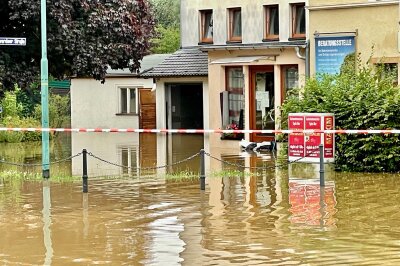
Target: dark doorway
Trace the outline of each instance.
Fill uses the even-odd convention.
[[[170,104],[167,103],[168,109],[168,114],[171,119],[168,124],[171,126],[171,129],[203,129],[203,95],[202,84],[170,84]]]

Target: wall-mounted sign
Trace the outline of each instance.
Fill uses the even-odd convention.
[[[348,57],[348,60],[352,60],[356,59],[353,56],[355,52],[355,40],[354,36],[349,36],[323,37],[315,37],[315,44],[316,52],[315,50],[316,66],[316,73],[324,73],[335,74],[340,72],[341,67]]]

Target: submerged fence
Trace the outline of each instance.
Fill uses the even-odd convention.
[[[244,133],[253,134],[295,134],[297,133],[308,134],[383,134],[387,135],[392,134],[400,134],[400,130],[395,129],[379,130],[290,130],[242,130],[202,129],[137,129],[131,128],[123,129],[111,128],[107,129],[101,128],[16,128],[0,127],[0,131],[23,132],[34,132],[38,131],[55,132],[65,132],[92,133],[90,132],[99,133],[101,132],[106,133],[175,133],[196,134],[213,134],[211,133],[224,134]],[[319,152],[320,156],[320,185],[325,186],[324,171],[323,145],[322,144],[316,149],[310,151],[302,157],[293,161],[289,161],[285,164],[268,167],[250,167],[226,161],[214,156],[202,149],[198,152],[182,160],[166,165],[150,167],[131,167],[111,162],[93,154],[85,149],[81,152],[63,159],[45,164],[42,163],[32,164],[9,162],[0,159],[0,163],[16,166],[33,167],[58,164],[67,161],[71,160],[82,155],[83,157],[83,171],[82,175],[83,185],[83,192],[88,192],[88,171],[87,156],[91,156],[95,159],[114,166],[137,170],[152,170],[170,167],[193,159],[200,155],[200,163],[199,172],[200,186],[201,190],[205,190],[205,155],[222,163],[243,169],[263,169],[263,170],[275,168],[284,167],[292,163],[298,162],[305,158],[309,155],[313,153]]]
[[[16,128],[0,127],[0,131],[29,132],[75,132],[82,133],[86,132],[103,133],[175,133],[198,134],[209,134],[213,133],[222,134],[244,133],[255,134],[291,134],[295,133],[314,134],[320,134],[324,133],[329,134],[400,134],[400,129],[370,130],[346,130],[342,129],[334,130],[318,130],[314,129],[300,130],[254,130],[240,129],[236,130],[226,129],[142,129],[128,128],[124,129],[112,128]]]
[[[58,164],[64,162],[69,161],[75,158],[82,156],[82,189],[84,193],[88,193],[88,164],[87,157],[89,156],[95,159],[108,164],[119,167],[134,170],[138,170],[142,171],[147,170],[154,170],[158,169],[171,167],[191,160],[197,157],[200,157],[199,175],[200,185],[200,190],[205,190],[205,180],[206,176],[205,171],[205,155],[224,164],[236,167],[237,168],[244,169],[263,170],[279,168],[288,166],[290,164],[298,162],[305,158],[307,156],[318,151],[322,154],[323,147],[321,144],[319,148],[320,149],[311,151],[303,157],[292,161],[287,161],[287,163],[267,167],[247,166],[240,164],[230,162],[219,158],[207,152],[203,149],[196,153],[186,158],[179,161],[164,165],[151,167],[131,167],[113,162],[111,162],[92,153],[84,149],[80,152],[76,154],[63,159],[51,162],[48,164],[51,165]],[[0,160],[0,163],[14,166],[29,167],[35,167],[42,166],[42,164],[35,163],[31,164],[10,162],[4,160]],[[323,159],[321,156],[321,168],[323,174]],[[321,187],[325,183],[321,181]]]

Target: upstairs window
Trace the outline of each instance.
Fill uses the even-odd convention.
[[[212,43],[213,41],[213,14],[212,10],[201,10],[203,11],[200,11],[201,22],[200,20],[201,26],[200,31],[201,37],[200,41],[204,43]]]
[[[123,114],[135,114],[137,113],[136,94],[136,88],[120,88],[120,113]]]
[[[228,8],[229,22],[229,36],[228,40],[234,42],[241,42],[242,40],[242,25],[241,12],[241,8],[230,8],[229,10]]]
[[[268,40],[279,40],[279,6],[277,5],[269,5],[264,7],[265,9],[265,22],[266,20],[265,29],[265,34],[264,38]]]
[[[305,4],[303,3],[296,3],[291,5],[292,13],[292,38],[305,38],[306,31],[305,10]]]

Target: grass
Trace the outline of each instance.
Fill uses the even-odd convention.
[[[24,172],[13,170],[6,170],[0,172],[0,178],[4,181],[39,181],[43,180],[42,173],[32,172]],[[76,176],[72,176],[65,174],[58,174],[54,175],[51,175],[50,178],[52,181],[63,182],[71,182],[76,181],[81,179],[81,177]]]
[[[34,172],[23,172],[15,170],[4,170],[0,172],[0,179],[7,182],[18,181],[43,181],[42,173]],[[176,182],[182,182],[195,181],[199,179],[199,173],[188,170],[183,170],[177,172],[158,175],[158,177],[163,178],[167,181]],[[259,176],[262,174],[258,172],[247,172],[249,171],[227,169],[227,170],[218,171],[206,173],[206,178],[240,177],[251,176]],[[50,181],[63,183],[64,182],[73,182],[82,180],[82,176],[73,176],[66,174],[51,174]],[[126,175],[116,176],[112,176],[96,177],[88,177],[89,181],[96,179],[125,179],[148,178],[154,178],[155,175],[146,175],[136,176]]]

